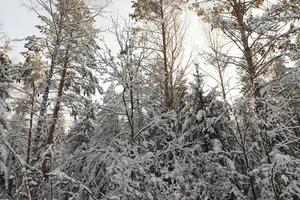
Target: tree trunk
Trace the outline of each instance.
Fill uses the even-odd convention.
[[[53,139],[55,130],[55,128],[57,121],[60,108],[60,98],[61,98],[63,94],[63,90],[66,76],[68,61],[70,59],[66,58],[63,69],[60,81],[59,86],[56,103],[54,107],[53,115],[52,116],[52,120],[53,120],[50,127],[47,140],[47,144],[51,144],[53,143]]]
[[[162,45],[163,61],[164,79],[164,89],[165,101],[165,105],[168,110],[170,109],[172,105],[172,101],[170,95],[170,85],[169,87],[170,82],[169,77],[169,73],[173,73],[169,71],[167,57],[167,51],[166,32],[166,26],[164,20],[164,19],[163,0],[160,0],[160,17],[162,22],[161,23],[161,30],[163,46]]]
[[[260,96],[260,92],[255,80],[256,78],[256,70],[257,70],[254,64],[253,59],[251,48],[250,49],[248,38],[246,31],[246,27],[245,26],[243,17],[245,12],[244,9],[245,9],[241,2],[236,2],[238,1],[234,0],[234,8],[235,16],[237,17],[237,21],[239,25],[240,29],[240,34],[242,43],[244,50],[244,52],[243,52],[246,59],[247,66],[246,68],[249,75],[250,87],[252,88],[250,88],[253,93],[253,97],[256,98]]]
[[[51,61],[50,67],[46,80],[46,87],[43,94],[42,99],[41,108],[40,106],[40,111],[37,123],[37,126],[34,139],[34,148],[36,148],[32,151],[35,152],[36,156],[35,154],[34,160],[35,162],[39,160],[39,156],[40,156],[38,152],[40,151],[40,147],[38,144],[42,139],[42,130],[44,126],[45,128],[45,115],[47,111],[50,87],[52,82],[52,77],[54,72],[54,68],[55,68],[58,51],[56,48]]]
[[[35,92],[35,85],[33,81],[32,85],[33,89],[32,99],[31,97],[31,103],[30,118],[29,127],[28,136],[27,153],[26,163],[29,164],[30,160],[31,149],[32,135],[33,120],[34,112],[35,96],[36,95]]]
[[[47,144],[48,146],[52,144],[53,144],[53,140],[55,131],[56,124],[58,119],[58,115],[60,110],[60,104],[61,98],[63,94],[64,85],[65,85],[66,74],[69,62],[69,44],[66,51],[61,77],[60,80],[59,85],[56,102],[54,108],[52,116],[52,122],[49,129],[47,140]],[[49,172],[49,168],[47,165],[48,160],[50,160],[52,155],[46,155],[42,165],[42,171],[45,177],[47,177],[47,173]]]
[[[253,200],[257,200],[257,195],[255,189],[255,181],[253,175],[251,175],[247,172],[252,170],[252,168],[250,166],[249,160],[248,158],[247,151],[243,136],[242,135],[242,131],[239,124],[238,120],[236,116],[234,116],[238,131],[240,139],[240,142],[243,154],[245,165],[246,163],[246,172],[244,172],[249,178],[249,180],[251,192],[253,196]]]

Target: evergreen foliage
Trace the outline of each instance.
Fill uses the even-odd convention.
[[[180,200],[300,200],[300,54],[299,1],[229,0],[188,1],[180,0],[132,0],[133,13],[129,16],[135,20],[112,20],[109,32],[118,46],[113,48],[107,40],[99,38],[100,33],[95,23],[96,17],[104,13],[105,0],[97,10],[88,1],[80,0],[35,0],[43,14],[36,12],[41,21],[37,26],[41,35],[26,37],[25,51],[21,53],[26,60],[17,65],[10,59],[9,42],[0,43],[0,199],[31,200]],[[183,13],[195,11],[201,21],[208,24],[210,29],[225,38],[225,43],[220,42],[213,33],[208,39],[209,49],[202,49],[192,62],[186,52]],[[235,70],[238,82],[242,87],[239,95],[232,97],[225,75],[226,70]],[[218,74],[210,76],[219,83],[214,88],[206,77],[211,66]],[[224,51],[227,41],[234,51]]]

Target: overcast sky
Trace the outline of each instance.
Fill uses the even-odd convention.
[[[35,26],[40,23],[40,22],[35,13],[25,6],[24,7],[24,3],[28,5],[29,0],[0,0],[0,32],[5,32],[13,42],[11,45],[13,49],[11,55],[12,61],[16,63],[24,60],[20,52],[24,51],[24,38],[31,35],[39,33]],[[207,47],[207,39],[204,33],[207,28],[204,28],[202,23],[199,22],[199,18],[194,13],[186,12],[186,18],[188,19],[184,20],[188,28],[186,37],[185,46],[186,53],[192,50],[194,55],[197,55],[197,51],[198,52],[204,51]],[[110,13],[106,14],[107,18],[110,16],[120,17],[126,18],[131,11],[131,0],[113,0],[108,10]],[[99,18],[96,23],[97,27],[109,27],[108,20],[107,19]],[[107,44],[114,46],[115,41],[111,35],[110,36],[106,34],[104,37]],[[202,64],[202,68],[209,73],[211,67],[206,66]],[[193,68],[188,68],[192,71],[188,71],[188,77],[192,78],[191,73],[192,75]],[[234,71],[230,70],[230,77],[233,77]],[[102,0],[94,0],[97,2]],[[213,83],[213,80],[208,81]]]
[[[35,16],[37,15],[27,7],[24,5],[29,5],[29,0],[0,0],[0,25],[1,23],[0,31],[6,33],[9,37],[13,41],[11,45],[13,49],[12,54],[12,60],[17,62],[22,60],[22,55],[21,57],[20,52],[24,50],[23,45],[24,47],[24,40],[21,40],[28,36],[39,33],[35,26],[40,23],[39,19]],[[130,0],[113,0],[109,8],[111,15],[119,15],[125,17],[129,14],[131,6]],[[98,19],[97,24],[98,26],[102,26],[108,22],[103,23],[102,19]]]

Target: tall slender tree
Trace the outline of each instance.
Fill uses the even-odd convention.
[[[18,85],[16,86],[18,92],[23,94],[18,96],[14,102],[14,109],[15,113],[14,117],[18,118],[16,126],[20,125],[20,122],[23,121],[29,125],[23,123],[23,125],[27,131],[26,136],[24,136],[27,140],[27,149],[26,162],[29,164],[31,157],[32,140],[33,130],[35,123],[36,118],[35,117],[38,107],[38,97],[41,92],[41,89],[47,73],[45,66],[45,62],[43,59],[43,51],[45,47],[42,42],[39,38],[34,35],[26,38],[27,43],[25,45],[26,51],[22,53],[25,58],[24,64],[18,66],[18,71],[19,76],[17,78]]]
[[[52,2],[47,8],[54,10],[54,13],[50,13],[53,22],[47,24],[46,29],[47,30],[46,34],[50,41],[56,45],[52,46],[55,50],[57,44],[58,54],[52,59],[48,74],[52,85],[57,84],[54,78],[58,78],[57,94],[56,95],[48,132],[46,141],[47,145],[52,145],[54,142],[56,128],[63,100],[70,98],[74,95],[87,95],[94,94],[99,87],[98,85],[98,81],[95,75],[95,69],[96,63],[94,54],[98,47],[95,40],[97,31],[93,26],[94,18],[100,13],[92,13],[89,8],[83,0],[74,0],[70,1],[60,0],[62,1]],[[50,85],[48,85],[45,89],[43,101],[41,107],[41,113],[43,114],[45,108],[43,104],[48,96]],[[49,169],[47,166],[47,158],[43,163],[43,169],[45,175]],[[40,130],[39,121],[36,127]],[[52,78],[54,72],[58,74]],[[52,66],[53,66],[53,70],[51,71]]]
[[[287,4],[295,6],[298,3],[276,1],[274,2],[250,0],[237,1],[239,0],[217,1],[213,1],[199,2],[195,3],[194,6],[200,16],[204,16],[205,21],[210,23],[212,28],[217,28],[223,32],[236,48],[236,55],[227,55],[229,63],[234,65],[241,71],[241,80],[244,85],[243,89],[246,95],[240,99],[240,105],[235,104],[234,116],[236,125],[236,143],[241,150],[244,168],[242,174],[248,175],[249,185],[249,196],[253,199],[265,198],[269,195],[278,200],[283,199],[285,186],[281,185],[282,180],[274,178],[268,181],[268,186],[264,187],[260,185],[262,182],[257,182],[258,174],[249,172],[253,172],[257,170],[261,170],[261,166],[255,163],[263,163],[268,166],[269,173],[274,175],[274,169],[278,161],[276,155],[285,154],[285,150],[277,152],[283,141],[292,141],[296,136],[293,126],[288,119],[292,118],[284,102],[280,103],[273,101],[275,97],[265,88],[266,82],[263,76],[270,67],[281,59],[286,59],[287,48],[284,44],[288,37],[300,31],[296,26],[289,26],[292,19],[283,16],[282,12],[287,9]],[[255,142],[260,152],[252,149]],[[290,130],[291,135],[284,135],[286,130]],[[298,148],[291,143],[290,149]],[[281,110],[280,114],[276,114],[275,110]],[[278,124],[282,131],[277,132]],[[239,109],[245,109],[246,106],[249,109],[243,111]],[[274,119],[278,123],[273,125]],[[295,155],[291,151],[290,156]],[[279,169],[277,176],[281,173]],[[263,176],[259,178],[266,180]],[[285,122],[286,126],[282,126]]]
[[[181,100],[175,98],[176,90],[183,84],[188,66],[189,66],[189,59],[187,55],[187,51],[184,50],[184,41],[186,29],[187,28],[185,24],[181,22],[183,6],[186,1],[182,0],[171,1],[169,0],[158,0],[154,1],[146,0],[138,0],[133,2],[134,13],[132,15],[133,18],[141,22],[141,30],[146,36],[147,43],[146,47],[154,50],[153,58],[156,61],[152,63],[153,67],[151,70],[153,79],[159,83],[160,90],[164,97],[163,105],[168,110],[173,109],[176,102]]]
[[[8,150],[5,145],[5,143],[7,140],[7,134],[9,129],[9,125],[6,117],[9,109],[9,107],[6,101],[7,98],[9,97],[8,88],[10,81],[9,69],[11,64],[11,61],[8,55],[10,47],[8,42],[6,42],[0,49],[0,104],[0,138],[1,136],[0,145],[0,198],[7,198],[8,180],[9,176],[8,175],[7,163],[8,155]]]

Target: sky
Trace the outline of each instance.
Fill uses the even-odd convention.
[[[12,60],[15,62],[19,62],[23,60],[22,56],[20,54],[24,49],[24,38],[34,34],[38,34],[38,30],[34,27],[40,22],[35,13],[26,6],[30,5],[29,0],[0,0],[0,32],[4,32],[8,35],[10,40],[12,40],[11,44],[12,48]],[[113,15],[125,17],[130,13],[131,7],[130,0],[112,0],[112,2],[107,10],[109,12],[108,15]],[[96,23],[101,27],[105,24],[107,25],[107,20],[103,19],[98,19]]]
[[[38,34],[38,30],[34,27],[40,23],[40,21],[36,15],[28,6],[30,5],[30,1],[36,1],[34,0],[0,0],[0,32],[4,32],[8,35],[10,40],[12,40],[11,44],[12,48],[12,53],[11,57],[14,62],[19,62],[23,60],[22,56],[20,54],[24,49],[24,38],[34,34]],[[109,7],[108,7],[106,15],[107,19],[102,18],[98,18],[96,22],[96,27],[105,27],[109,26],[109,16],[112,16],[126,18],[131,11],[131,0],[110,0],[112,1]],[[188,26],[190,30],[187,33],[187,43],[190,48],[198,48],[197,45],[199,44],[203,44],[202,38],[199,34],[200,29],[197,19],[188,20]],[[109,43],[113,42],[112,38],[105,38],[110,42]],[[196,17],[191,15],[187,15],[187,18],[191,18]],[[97,2],[102,0],[94,0]],[[105,37],[110,37],[106,35]]]
[[[30,0],[0,0],[0,32],[5,32],[9,37],[12,42],[11,43],[12,50],[11,55],[11,60],[15,63],[22,62],[24,59],[20,53],[25,50],[23,46],[24,46],[24,38],[34,34],[38,34],[38,30],[34,27],[40,23],[40,22],[35,13],[31,10],[25,5],[30,5]],[[185,47],[188,51],[193,49],[196,57],[197,52],[200,52],[208,48],[207,47],[206,38],[204,33],[206,28],[201,23],[195,13],[187,12],[186,16],[184,16],[188,18],[185,21],[188,28]],[[110,0],[112,1],[110,5],[107,10],[109,12],[105,14],[106,19],[102,18],[97,18],[96,25],[98,27],[106,28],[109,27],[109,20],[110,16],[126,18],[131,11],[131,0]],[[113,45],[115,41],[112,36],[108,34],[104,35],[107,44]],[[193,66],[188,73],[189,73],[188,77],[192,79],[193,70]],[[210,67],[203,65],[204,70],[208,72],[210,71]],[[100,2],[102,0],[95,0],[96,2]],[[213,80],[209,80],[209,82],[213,83]]]

